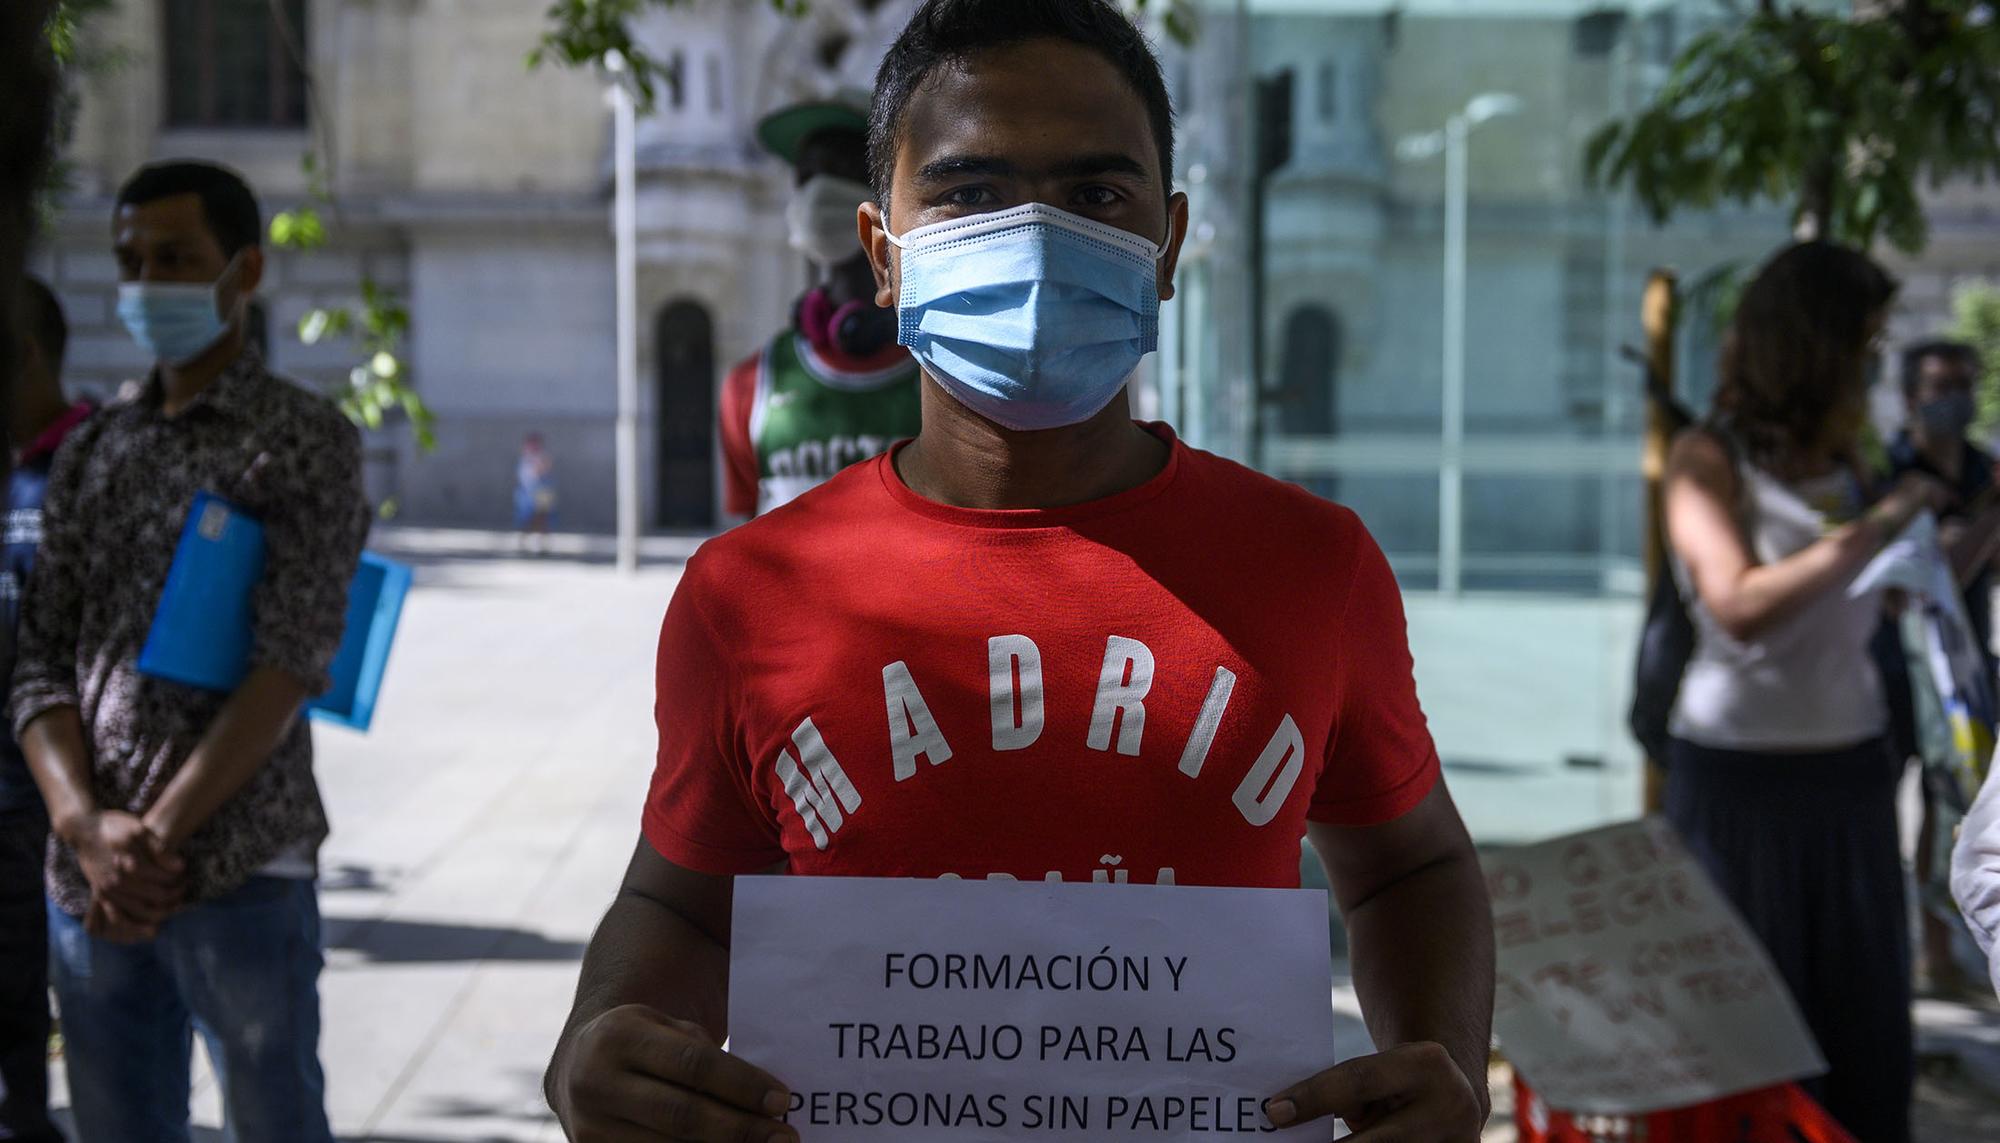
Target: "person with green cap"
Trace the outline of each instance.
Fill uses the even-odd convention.
[[[914,436],[920,427],[919,369],[907,350],[897,344],[896,311],[876,306],[873,272],[858,239],[857,209],[873,196],[867,180],[865,103],[836,99],[795,104],[767,116],[756,129],[760,144],[793,166],[796,190],[787,212],[790,245],[814,266],[817,281],[794,304],[792,322],[757,353],[732,368],[724,386],[719,420],[725,466],[725,509],[736,517],[758,516],[791,501],[849,465],[879,455],[897,440]]]

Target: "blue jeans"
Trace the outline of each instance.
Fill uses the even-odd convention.
[[[188,1143],[191,1033],[200,1033],[220,1080],[229,1138],[236,1143],[331,1143],[318,1050],[320,1021],[317,979],[323,963],[315,885],[312,881],[259,877],[227,896],[188,907],[167,920],[153,942],[121,946],[90,936],[79,919],[48,906],[52,976],[60,1008],[73,1117],[80,1143]]]

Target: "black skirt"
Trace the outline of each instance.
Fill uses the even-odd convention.
[[[1900,766],[1880,739],[1845,750],[1807,754],[1780,754],[1710,749],[1675,740],[1670,752],[1665,815],[1761,939],[1796,999],[1829,1064],[1828,1075],[1801,1085],[1863,1143],[1908,1143],[1913,1076],[1909,931],[1895,807]]]

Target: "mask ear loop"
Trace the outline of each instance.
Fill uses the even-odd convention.
[[[227,325],[231,319],[223,311],[221,289],[223,283],[235,269],[246,245],[230,256],[222,270],[211,285],[212,300],[218,316]],[[239,302],[244,299],[239,297]]]

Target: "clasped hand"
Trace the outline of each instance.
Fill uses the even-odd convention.
[[[95,813],[79,831],[73,848],[92,892],[89,910],[85,919],[86,930],[94,936],[121,944],[154,939],[162,923],[185,901],[185,861],[140,817],[123,811],[105,810]]]

